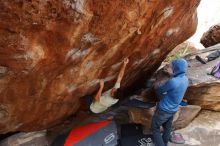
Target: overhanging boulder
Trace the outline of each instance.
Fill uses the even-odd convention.
[[[80,104],[78,99],[83,96],[97,91],[99,79],[102,78],[105,80],[105,89],[110,88],[114,83],[121,64],[120,63],[124,57],[129,57],[130,61],[122,84],[122,88],[130,86],[137,80],[147,75],[150,76],[159,66],[166,56],[174,47],[187,39],[196,31],[197,21],[196,8],[201,0],[188,0],[150,1],[142,0],[138,1],[130,0],[126,1],[116,0],[112,1],[106,0],[37,0],[33,1],[19,0],[14,1],[10,0],[0,0],[0,111],[0,133],[6,133],[12,131],[28,131],[44,129],[52,126],[60,122],[66,117],[76,112]]]

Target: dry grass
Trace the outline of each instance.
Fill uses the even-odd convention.
[[[185,42],[181,44],[174,48],[173,51],[170,52],[164,62],[170,63],[171,62],[176,59],[182,58],[183,57],[188,54],[196,51],[197,49],[188,42]]]

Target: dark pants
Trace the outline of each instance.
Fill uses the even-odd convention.
[[[158,108],[157,109],[154,115],[152,120],[152,124],[151,126],[153,134],[154,142],[156,146],[167,146],[168,142],[170,138],[170,136],[172,129],[172,125],[173,117],[175,113],[168,113]],[[163,127],[164,131],[162,137],[161,134],[160,129],[161,125]]]

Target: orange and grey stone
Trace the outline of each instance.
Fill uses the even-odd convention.
[[[197,24],[197,19],[196,8],[201,0],[141,0],[139,1],[129,0],[124,1],[118,0],[111,1],[105,0],[17,0],[0,0],[0,103],[2,107],[6,107],[2,116],[7,116],[4,121],[0,121],[0,133],[5,133],[15,131],[29,131],[45,129],[54,125],[76,112],[80,104],[79,98],[97,91],[99,83],[98,82],[101,78],[105,79],[105,89],[110,88],[114,83],[120,67],[120,63],[125,57],[129,57],[130,61],[122,85],[122,89],[130,86],[136,81],[148,75],[155,71],[166,56],[173,48],[187,39],[195,32]]]

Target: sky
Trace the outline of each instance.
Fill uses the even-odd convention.
[[[218,23],[220,23],[220,0],[201,0],[200,4],[197,10],[198,14],[198,24],[196,33],[190,38],[189,39],[188,41],[192,43],[196,48],[200,49],[204,48],[200,43],[200,38],[202,37],[203,33],[207,31],[210,27]]]

